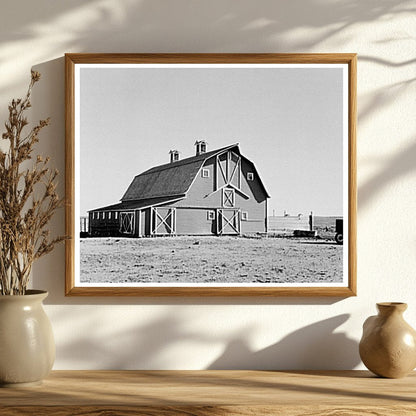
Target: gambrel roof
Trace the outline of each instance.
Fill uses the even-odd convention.
[[[225,151],[232,149],[236,150],[240,155],[238,144],[234,144],[228,146],[188,158],[154,167],[136,176],[121,199],[123,201],[146,199],[149,198],[185,195],[189,189],[197,174],[204,164],[206,160]]]
[[[112,205],[107,207],[94,209],[94,211],[105,210],[124,210],[141,208],[147,206],[153,201],[157,203],[169,202],[175,200],[180,199],[185,197],[193,182],[196,176],[207,160],[212,157],[232,149],[241,156],[238,143],[231,145],[177,161],[157,166],[150,169],[136,176],[131,183],[122,198],[120,203]],[[269,196],[263,184],[258,175],[259,181],[267,198]],[[254,163],[244,157],[245,160],[253,166],[253,170],[256,170]]]

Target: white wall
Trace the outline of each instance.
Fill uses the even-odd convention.
[[[347,369],[361,367],[357,349],[363,320],[374,312],[376,301],[402,301],[410,303],[405,318],[416,327],[416,191],[416,14],[415,1],[369,0],[340,1],[328,0],[261,0],[255,1],[151,0],[72,0],[68,1],[42,0],[32,1],[2,1],[0,19],[0,120],[5,120],[8,100],[23,95],[29,79],[31,66],[42,72],[42,81],[37,85],[33,100],[33,119],[52,116],[53,125],[42,132],[40,148],[42,153],[49,154],[60,171],[64,173],[64,76],[63,53],[72,52],[358,52],[358,62],[358,297],[346,299],[302,298],[250,299],[164,298],[160,299],[64,298],[64,246],[38,262],[34,270],[34,286],[51,292],[45,306],[53,324],[57,346],[55,369],[204,369],[208,368],[323,369]],[[55,232],[64,233],[64,217],[62,211],[54,220]],[[61,174],[62,195],[64,178]]]

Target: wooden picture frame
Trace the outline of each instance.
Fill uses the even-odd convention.
[[[356,296],[356,54],[70,54],[65,55],[66,107],[66,233],[66,296]],[[207,272],[203,264],[192,270],[186,266],[186,257],[181,259],[185,269],[177,272],[176,281],[161,282],[177,265],[173,263],[158,271],[159,277],[144,273],[150,267],[158,269],[158,264],[149,265],[148,260],[138,260],[142,251],[150,255],[148,246],[137,249],[139,243],[158,246],[185,241],[187,252],[226,241],[242,247],[255,239],[265,244],[280,244],[279,250],[286,250],[279,260],[266,249],[253,253],[245,252],[249,262],[268,254],[274,271],[282,276],[293,274],[295,266],[284,266],[290,252],[301,251],[299,259],[308,259],[310,246],[324,257],[330,248],[338,260],[322,273],[335,281],[320,280],[318,275],[311,277],[325,261],[315,260],[299,274],[305,281],[276,282],[272,272],[263,274],[258,265],[249,273],[236,272],[236,276],[248,276],[249,282],[220,282],[214,278],[214,269],[227,279],[239,265],[246,266],[244,260],[225,271],[227,264],[212,264]],[[286,193],[278,191],[278,210],[294,196],[292,207],[296,209],[298,189],[305,193],[305,206],[329,207],[334,199],[342,211],[344,221],[339,239],[343,236],[345,244],[340,247],[328,234],[335,233],[335,220],[322,228],[327,236],[320,239],[312,227],[313,216],[309,220],[310,232],[300,230],[298,238],[270,231],[270,223],[295,219],[298,212],[276,216],[269,205],[268,183],[274,185],[270,165],[257,167],[245,154],[243,144],[255,153],[255,148],[264,147],[262,161],[271,152],[267,146],[276,146],[267,134],[285,137],[278,142],[288,156],[277,176],[287,178]],[[188,141],[196,141],[196,155],[182,159],[172,142],[162,149],[157,163],[136,170],[124,188],[115,183],[135,161],[146,157],[148,149],[162,142],[164,136],[188,136]],[[199,205],[189,197],[191,184],[211,181],[212,193],[223,201],[211,206],[206,199]],[[104,241],[108,245],[125,244],[119,252],[118,267],[98,265],[113,255],[104,249]],[[258,145],[243,138],[240,149],[239,137],[231,141],[228,130],[244,133],[243,128],[262,138]],[[300,155],[301,162],[295,170],[284,170],[285,165],[296,166],[296,141],[306,144],[311,153]],[[333,192],[323,190],[326,176],[337,178],[337,186],[330,185]],[[135,266],[138,277],[151,279],[145,282],[134,282],[128,275]],[[321,176],[309,180],[303,171],[312,166],[311,171],[319,170]],[[121,201],[102,197],[116,187]],[[224,143],[216,142],[213,124],[222,130],[217,134],[226,136]],[[139,135],[148,137],[136,155],[132,142],[140,144]],[[88,200],[93,193],[97,200],[82,209],[83,197]],[[198,223],[194,217],[213,222],[211,229]],[[257,210],[238,205],[240,200],[250,201]],[[82,230],[84,210],[88,213],[88,228]],[[204,147],[212,143],[206,132],[212,134],[216,151]],[[203,274],[207,276],[204,284],[192,280]],[[169,150],[174,171],[164,159]],[[149,185],[140,172],[145,172],[154,181]],[[277,98],[273,80],[280,80]],[[180,273],[190,276],[188,281],[180,281]],[[171,250],[172,260],[180,250],[176,247]],[[329,152],[323,164],[319,154]],[[325,162],[332,167],[326,171],[321,169]],[[128,259],[134,256],[136,263],[127,265]],[[112,271],[115,281],[105,280]],[[283,128],[276,133],[277,119]],[[189,171],[180,172],[179,166],[186,166]],[[266,182],[262,182],[262,171],[266,171]],[[117,158],[119,147],[125,156]],[[218,237],[200,236],[211,232]],[[332,154],[340,163],[331,163]],[[224,105],[224,113],[215,112]],[[237,235],[225,240],[225,234]],[[290,171],[295,172],[295,179],[290,178]],[[109,184],[108,170],[113,171]],[[235,92],[234,101],[228,99]],[[277,261],[284,261],[279,269]],[[212,194],[205,193],[200,200]]]

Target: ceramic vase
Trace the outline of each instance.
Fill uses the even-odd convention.
[[[40,384],[42,379],[46,377],[52,368],[55,357],[55,346],[51,324],[43,308],[42,301],[47,297],[48,293],[44,291],[28,290],[25,295],[0,296],[0,387],[26,386]]]
[[[369,317],[363,324],[363,335],[359,345],[359,350],[360,356],[363,362],[368,369],[377,375],[390,378],[400,378],[405,376],[411,372],[416,366],[416,331],[403,319],[403,313],[407,308],[407,304],[403,303],[377,303],[378,315]]]

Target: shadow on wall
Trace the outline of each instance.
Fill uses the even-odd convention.
[[[89,320],[82,320],[64,311],[58,311],[56,318],[66,330],[72,333],[71,341],[66,343],[62,340],[66,337],[57,337],[62,344],[57,346],[61,366],[75,362],[80,369],[142,369],[182,367],[192,368],[195,362],[201,367],[201,353],[206,357],[215,356],[212,345],[226,345],[224,352],[205,369],[253,369],[264,370],[348,369],[354,368],[360,361],[357,342],[349,338],[343,332],[335,333],[336,329],[349,319],[349,314],[340,315],[309,325],[290,334],[275,344],[261,350],[255,351],[249,348],[249,340],[254,330],[253,327],[238,330],[239,334],[232,339],[184,326],[182,316],[175,316],[168,312],[154,319],[146,320],[146,324],[123,328],[121,321],[112,325],[111,318],[106,322],[111,328],[118,328],[110,334],[102,326],[102,317],[93,314]],[[186,356],[182,354],[183,349],[188,352]],[[189,352],[195,351],[195,358]],[[172,356],[177,356],[176,360],[172,360]],[[83,314],[82,309],[76,313]],[[138,323],[141,317],[137,316]]]
[[[406,148],[392,156],[383,163],[382,167],[376,175],[375,175],[365,183],[358,188],[358,198],[360,206],[364,207],[371,202],[372,199],[385,188],[388,184],[397,180],[414,171],[416,167],[415,165],[416,157],[416,137],[412,143]]]
[[[233,1],[214,0],[209,2],[184,0],[176,0],[174,7],[166,7],[166,0],[139,1],[131,0],[116,2],[101,0],[59,2],[48,0],[38,0],[35,7],[21,7],[20,2],[10,2],[0,18],[0,65],[6,73],[7,83],[0,84],[0,96],[8,89],[13,88],[21,82],[16,76],[16,62],[27,68],[46,59],[59,56],[64,52],[264,52],[306,52],[314,50],[320,52],[320,44],[334,38],[339,45],[345,44],[346,29],[356,25],[415,11],[410,0],[359,0],[337,3],[336,7],[328,6],[328,2],[317,0],[298,0],[286,1],[262,0],[254,2],[247,0],[238,1],[238,8]],[[2,44],[6,49],[2,54]],[[10,48],[11,42],[16,47]]]
[[[19,33],[19,43],[44,38],[48,56],[60,56],[63,50],[74,52],[163,52],[169,51],[194,52],[232,51],[257,52],[271,49],[275,51],[307,52],[319,47],[320,42],[341,33],[348,27],[364,22],[370,22],[393,15],[414,12],[407,1],[353,1],[332,8],[317,0],[285,2],[264,0],[256,3],[246,0],[239,3],[239,8],[231,7],[231,3],[222,1],[204,2],[177,1],[173,10],[166,8],[163,0],[138,2],[128,1],[118,4],[101,0],[87,2],[76,0],[69,3],[40,0],[34,13],[33,8],[21,9],[18,4],[8,6],[10,13],[14,7],[19,8],[19,19],[22,29]],[[49,155],[60,172],[58,192],[64,195],[64,140],[65,136],[64,103],[64,58],[60,57],[34,66],[42,75],[42,79],[33,92],[32,120],[51,117],[53,124],[43,131],[38,148],[39,153]],[[34,264],[34,286],[46,288],[51,293],[46,303],[109,303],[108,299],[88,301],[64,298],[64,245]],[[413,170],[416,157],[416,146],[412,145],[385,162],[378,173],[359,188],[359,204],[364,207],[390,182]],[[360,124],[382,106],[389,106],[415,79],[410,79],[394,85],[394,91],[388,88],[373,93],[368,105],[359,111]],[[365,56],[362,61],[392,68],[407,66],[415,63],[412,59],[398,63],[377,57]],[[2,26],[0,48],[15,39],[15,22],[11,19]],[[59,234],[64,234],[64,209],[52,219],[51,227]],[[19,57],[19,62],[30,65],[41,60],[41,54],[29,55]],[[298,28],[302,28],[307,35],[290,36]],[[57,41],[52,35],[57,29],[62,34]],[[327,304],[333,302],[321,298],[316,304]],[[48,6],[48,15],[41,13],[42,5]],[[292,299],[292,303],[306,303],[305,299]],[[132,303],[130,299],[111,303]],[[245,303],[252,303],[258,299],[245,299]],[[229,301],[219,300],[211,302],[221,304]],[[198,36],[184,36],[197,31]],[[76,20],[78,25],[72,26],[68,24]],[[172,30],[177,36],[167,36]],[[177,303],[165,299],[162,303]],[[187,14],[192,15],[192,19],[187,19]],[[387,39],[379,42],[392,42]],[[269,303],[282,303],[274,300]],[[136,45],[132,40],[137,39]]]
[[[110,317],[106,324],[116,329],[110,335],[102,325],[102,317],[90,313],[88,320],[78,319],[71,312],[71,316],[64,312],[58,312],[56,318],[60,323],[61,328],[66,323],[67,330],[72,327],[74,321],[79,321],[79,326],[75,328],[70,341],[61,345],[57,344],[58,358],[61,363],[73,366],[73,363],[77,363],[78,368],[85,369],[151,369],[168,367],[173,364],[171,349],[181,344],[196,342],[200,344],[205,342],[209,344],[213,341],[212,337],[201,332],[197,332],[183,328],[181,320],[171,313],[167,313],[157,318],[150,319],[143,325],[138,324],[144,319],[137,311],[137,326],[124,328],[121,322],[112,322]],[[129,320],[134,320],[130,313]],[[58,337],[61,342],[64,337]]]
[[[280,369],[296,369],[311,370],[340,369],[353,368],[360,363],[358,351],[358,344],[355,340],[348,338],[343,332],[335,333],[336,328],[346,322],[350,316],[349,314],[342,314],[307,326],[294,331],[275,344],[258,351],[251,350],[246,340],[241,338],[230,341],[221,356],[209,365],[208,369]]]

